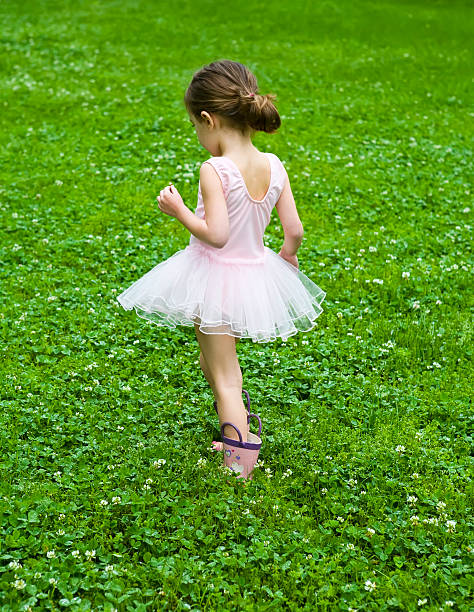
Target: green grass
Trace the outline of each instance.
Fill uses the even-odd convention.
[[[472,416],[470,378],[472,346],[472,104],[472,11],[468,2],[290,2],[219,4],[208,2],[27,2],[0,4],[1,287],[0,534],[0,610],[359,610],[472,610]],[[210,156],[198,143],[181,100],[194,71],[219,57],[244,62],[256,73],[261,93],[276,93],[282,124],[278,134],[255,136],[256,147],[276,153],[286,166],[306,233],[298,255],[300,269],[328,293],[316,329],[269,345],[242,341],[238,349],[246,389],[263,421],[261,465],[246,485],[224,474],[209,445],[218,433],[211,392],[199,368],[199,350],[193,328],[161,329],[122,309],[115,297],[139,277],[188,243],[188,230],[158,210],[155,195],[172,180],[194,211],[200,164]],[[275,210],[264,241],[278,253],[284,236]]]

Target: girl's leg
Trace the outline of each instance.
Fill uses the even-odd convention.
[[[200,355],[200,366],[203,372],[205,378],[210,386],[213,393],[215,400],[216,398],[216,392],[213,379],[208,365],[201,350]],[[235,338],[234,336],[235,343],[239,342],[241,338]]]
[[[203,354],[201,350],[200,355],[200,366],[206,379],[212,390],[214,397],[215,399],[216,397],[216,393],[213,379],[212,378],[209,368],[206,362]]]
[[[226,421],[233,423],[241,432],[243,441],[247,441],[247,412],[243,403],[242,394],[242,374],[236,352],[236,343],[235,338],[227,334],[203,334],[195,322],[195,331],[203,357],[203,361],[205,365],[217,404],[220,425]],[[239,440],[238,434],[232,427],[226,426],[223,432],[228,438]]]

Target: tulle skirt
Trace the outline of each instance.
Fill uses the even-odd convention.
[[[197,245],[190,245],[158,264],[119,295],[116,300],[127,310],[135,309],[137,315],[157,325],[174,329],[178,325],[193,326],[196,322],[201,332],[208,334],[225,334],[240,338],[250,338],[255,342],[270,342],[279,337],[284,340],[300,331],[307,332],[315,326],[317,317],[323,312],[321,304],[327,294],[299,270],[268,247],[264,246],[264,256],[258,260],[238,259],[228,260]]]

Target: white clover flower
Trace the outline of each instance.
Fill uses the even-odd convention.
[[[324,487],[321,490],[321,494],[325,495],[328,491],[328,489]]]
[[[440,512],[444,510],[446,507],[446,503],[442,501],[439,501],[436,506],[438,511]]]
[[[55,558],[56,556],[55,552],[54,550],[50,550],[49,552],[48,550],[46,554],[47,558]]]
[[[75,558],[81,557],[80,556],[80,552],[79,550],[75,550],[71,552],[72,556]]]
[[[419,309],[420,307],[420,303],[417,299],[416,301],[414,301],[413,305],[413,309]]]
[[[372,252],[376,252],[377,250],[377,248],[373,246],[369,246],[369,251]]]
[[[94,550],[88,551],[90,550],[86,550],[85,552],[85,556],[86,556],[88,560],[90,560],[95,557],[96,557],[96,551]]]
[[[375,534],[375,530],[372,528],[368,527],[367,530],[367,535],[368,533],[369,537],[371,537]]]
[[[339,311],[337,312],[337,316],[340,320],[343,316],[343,313]]]
[[[53,585],[57,585],[58,581],[57,579],[53,578],[49,578],[49,583]]]
[[[451,533],[455,531],[456,521],[452,520],[447,520],[446,522],[446,526],[449,532]]]
[[[369,591],[372,591],[376,589],[376,584],[368,579],[365,583],[365,587],[364,588]]]
[[[17,560],[12,560],[8,565],[9,568],[12,569],[20,569],[22,568],[22,564]]]
[[[426,604],[427,602],[427,598],[423,598],[425,599],[418,599],[417,604],[419,605],[417,606],[422,606]]]
[[[18,579],[11,583],[12,586],[18,590],[24,589],[26,586],[26,582],[22,579]]]
[[[409,278],[410,276],[410,272],[408,271],[403,271],[402,274],[402,278]]]
[[[158,459],[153,462],[153,467],[157,468],[166,463],[166,460],[164,459]]]
[[[412,515],[410,518],[412,525],[418,525],[419,523],[419,517],[416,515]]]
[[[446,602],[445,600],[445,605],[448,607],[452,607],[454,606],[454,602],[451,600],[447,600]]]
[[[400,454],[404,453],[405,449],[406,448],[402,445],[397,445],[396,449],[395,447],[396,452],[400,453]]]
[[[58,529],[56,533],[57,533],[57,535],[61,536],[65,534],[65,531],[62,529]]]
[[[105,570],[108,571],[113,571],[114,567],[113,565],[106,565]]]
[[[345,519],[342,517],[341,516],[337,516],[337,520],[341,523],[343,523]]]
[[[116,496],[112,497],[112,503],[117,504],[119,504],[121,501],[121,497],[119,496]]]
[[[415,496],[407,496],[407,502],[413,505],[418,501],[418,498]]]

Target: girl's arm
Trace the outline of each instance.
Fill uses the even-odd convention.
[[[215,248],[221,248],[226,244],[229,237],[229,222],[226,202],[220,178],[212,166],[204,162],[200,169],[200,183],[205,212],[205,218],[201,219],[190,210],[184,203],[177,189],[172,185],[163,189],[157,199],[161,211],[176,218],[198,239]]]
[[[284,233],[284,243],[279,253],[281,257],[296,267],[300,268],[296,254],[302,242],[304,232],[302,224],[298,214],[294,198],[288,177],[286,176],[285,184],[279,199],[275,207],[280,218]]]
[[[205,212],[205,219],[199,218],[185,206],[179,209],[177,218],[192,234],[200,240],[216,248],[221,248],[227,243],[229,236],[229,222],[226,201],[224,195],[221,181],[211,164],[203,163],[200,169],[200,183]]]

